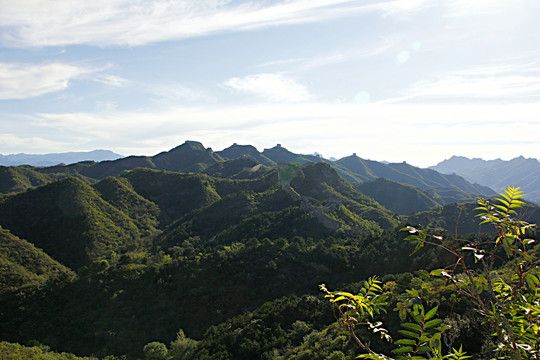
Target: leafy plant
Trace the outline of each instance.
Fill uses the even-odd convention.
[[[418,227],[408,226],[401,230],[410,232],[406,240],[416,245],[413,254],[427,244],[438,247],[455,256],[454,262],[445,268],[422,272],[428,277],[445,278],[451,283],[456,294],[470,300],[486,325],[495,330],[496,345],[493,350],[498,358],[521,359],[540,359],[540,287],[538,261],[532,248],[534,241],[526,235],[535,225],[516,218],[516,210],[524,205],[522,192],[517,188],[509,187],[494,200],[479,200],[476,210],[482,222],[494,226],[496,233],[495,238],[489,241],[479,237],[472,240],[449,240]],[[398,347],[392,351],[399,359],[465,359],[470,357],[460,348],[454,348],[445,355],[441,347],[441,334],[449,328],[442,324],[442,320],[435,317],[438,306],[426,311],[418,292],[413,289],[404,294],[396,309],[404,322],[408,314],[412,320],[401,324],[400,334],[405,337],[394,342]],[[362,320],[365,314],[373,315],[384,311],[380,283],[373,278],[368,280],[358,295],[341,292],[329,293],[325,286],[321,286],[337,309],[338,323],[349,332],[367,353],[358,357],[373,359],[393,359],[385,355],[376,353],[359,339],[354,332],[354,327],[361,324],[371,327],[389,340],[388,332],[382,328],[380,323],[374,326],[368,321]],[[501,270],[496,268],[497,264],[502,264]]]
[[[341,327],[348,331],[360,347],[370,354],[375,355],[375,353],[370,349],[369,344],[364,344],[360,338],[356,335],[354,330],[356,326],[361,325],[368,326],[374,333],[378,333],[388,341],[392,341],[385,328],[381,328],[382,322],[371,323],[368,319],[386,311],[386,307],[385,296],[381,294],[382,290],[381,283],[375,276],[365,281],[359,293],[355,295],[351,293],[342,291],[330,292],[323,283],[319,286],[331,303],[335,305],[334,308],[339,314],[336,316]]]
[[[497,235],[491,242],[473,241],[460,246],[447,242],[444,238],[410,226],[405,229],[411,234],[405,239],[416,243],[416,252],[427,243],[432,244],[452,253],[458,259],[449,267],[432,271],[430,276],[446,277],[451,281],[457,293],[471,300],[477,310],[483,317],[483,321],[494,329],[498,342],[495,350],[499,356],[516,359],[540,359],[540,302],[538,261],[531,250],[534,240],[527,237],[527,232],[535,226],[518,219],[516,209],[521,208],[525,203],[519,199],[525,197],[519,188],[509,187],[494,200],[479,200],[477,210],[481,212],[477,215],[484,223],[491,224],[495,228]],[[497,262],[503,262],[506,266],[501,270],[495,271]],[[472,267],[468,260],[471,256],[476,266]]]

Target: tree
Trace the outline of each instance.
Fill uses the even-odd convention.
[[[170,359],[179,360],[184,360],[191,359],[192,355],[195,350],[197,343],[197,341],[186,337],[183,330],[181,328],[178,332],[175,340],[170,343],[170,349],[168,354]]]
[[[165,360],[167,356],[168,352],[166,345],[160,342],[154,341],[156,342],[151,342],[145,345],[143,349],[143,351],[145,355],[145,360]]]
[[[415,253],[427,244],[438,247],[450,253],[455,257],[455,261],[445,268],[420,272],[426,278],[444,278],[450,282],[456,295],[468,299],[482,318],[483,322],[495,331],[496,345],[493,350],[497,358],[514,359],[540,359],[540,299],[539,262],[533,247],[534,240],[527,236],[534,225],[518,219],[516,211],[525,203],[518,199],[525,197],[519,188],[509,187],[494,200],[479,200],[477,209],[482,223],[489,223],[497,230],[494,239],[486,241],[479,237],[474,240],[460,241],[446,240],[443,236],[435,234],[418,227],[409,226],[401,230],[410,232],[406,240],[416,244]],[[449,328],[436,318],[437,306],[426,311],[418,291],[413,289],[405,292],[396,308],[403,322],[409,316],[412,320],[401,324],[400,334],[405,337],[393,343],[398,346],[393,352],[398,359],[461,359],[470,358],[460,349],[452,349],[445,355],[441,348],[441,335]],[[321,288],[338,310],[338,321],[367,353],[360,358],[381,359],[392,359],[387,356],[375,352],[357,337],[354,328],[359,325],[366,325],[384,338],[392,340],[380,322],[373,324],[369,319],[384,311],[385,299],[379,282],[375,277],[366,281],[360,293],[356,295],[344,292],[329,292],[323,284]]]

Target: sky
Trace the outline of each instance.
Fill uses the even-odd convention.
[[[188,140],[200,141],[203,145],[219,151],[235,143],[255,146],[260,152],[279,143],[292,152],[338,158],[354,154],[376,161],[405,162],[426,168],[454,155],[488,159],[540,156],[540,0],[112,0],[0,0],[0,154],[65,152],[107,149],[125,155],[153,155],[173,148]]]

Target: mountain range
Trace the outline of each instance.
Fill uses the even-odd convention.
[[[65,164],[69,164],[84,161],[94,161],[115,160],[124,156],[108,150],[92,150],[94,151],[82,152],[50,153],[48,154],[24,154],[26,153],[4,155],[0,154],[0,165],[7,166],[29,165],[34,166],[51,166],[64,163]]]
[[[340,176],[355,186],[384,177],[394,183],[411,185],[415,188],[400,189],[415,192],[420,190],[422,194],[414,195],[418,198],[428,199],[425,206],[442,205],[448,203],[474,200],[479,196],[489,196],[495,194],[490,188],[469,182],[454,174],[445,175],[430,169],[421,169],[405,163],[391,164],[362,159],[355,154],[335,161],[327,160],[319,156],[296,154],[279,145],[260,152],[253,146],[235,144],[221,151],[216,152],[195,141],[186,141],[185,143],[170,150],[153,156],[130,156],[118,159],[98,162],[87,161],[66,165],[62,164],[48,167],[19,166],[15,167],[0,167],[0,192],[6,193],[20,191],[69,176],[76,176],[89,184],[110,176],[118,176],[124,171],[142,168],[180,172],[204,173],[213,176],[231,177],[236,179],[258,177],[270,171],[280,163],[293,163],[301,165],[320,162],[325,163],[335,169]],[[362,186],[366,194],[385,204],[393,203],[393,199],[388,198],[388,184],[379,181],[370,186]],[[399,208],[399,212],[410,210]],[[416,203],[414,210],[418,210]]]
[[[454,156],[426,169],[416,168],[405,163],[397,164],[367,160],[360,158],[355,154],[346,158],[326,160],[319,155],[310,155],[294,154],[280,145],[260,152],[253,146],[235,144],[224,150],[213,152],[214,158],[197,160],[190,156],[183,160],[181,146],[154,156],[129,156],[127,160],[121,161],[123,156],[107,150],[97,150],[86,152],[76,152],[41,154],[24,154],[0,155],[0,166],[13,166],[28,165],[32,167],[49,167],[71,165],[78,163],[97,163],[105,161],[114,161],[106,164],[85,164],[93,169],[86,169],[80,174],[92,178],[118,174],[119,169],[128,170],[134,167],[144,167],[177,171],[202,171],[215,162],[219,165],[207,171],[216,176],[227,176],[231,174],[222,173],[224,160],[243,158],[249,158],[264,166],[272,167],[281,162],[291,162],[300,164],[323,161],[331,164],[342,177],[354,184],[359,184],[381,178],[404,184],[409,184],[426,191],[435,198],[429,200],[439,205],[457,200],[467,200],[452,192],[446,194],[432,190],[441,184],[441,179],[434,179],[434,174],[426,170],[433,170],[446,175],[457,174],[474,185],[464,188],[463,183],[457,187],[465,192],[487,195],[490,190],[474,187],[479,184],[499,192],[507,186],[519,186],[527,193],[527,199],[540,204],[540,162],[536,159],[527,159],[521,156],[508,161],[499,159],[493,160],[471,159],[459,156]],[[194,141],[186,141],[184,147],[188,144],[191,150],[206,150],[201,143]],[[51,169],[42,172],[54,173],[79,172],[73,168],[81,168],[81,164],[58,171]],[[29,182],[30,186],[42,184],[47,181],[34,174],[34,180]],[[448,185],[448,180],[443,179],[443,186]],[[365,185],[365,191],[374,187]],[[449,182],[455,186],[455,179]]]
[[[457,174],[469,181],[481,184],[489,187],[499,192],[508,186],[520,187],[527,195],[527,199],[540,205],[540,163],[537,159],[529,158],[525,158],[521,156],[507,161],[499,159],[491,160],[484,160],[477,158],[470,159],[465,157],[454,156],[449,159],[445,160],[430,168],[444,174]]]

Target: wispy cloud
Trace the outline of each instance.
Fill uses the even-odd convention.
[[[451,101],[460,100],[489,100],[498,99],[506,101],[519,99],[520,102],[529,101],[537,101],[540,95],[540,63],[534,61],[526,63],[509,63],[489,65],[460,70],[448,73],[435,80],[418,82],[402,92],[403,96],[393,99],[384,100],[379,103],[390,103],[414,99],[421,100],[447,100]]]
[[[132,84],[129,80],[123,78],[115,75],[105,74],[101,74],[93,77],[93,80],[100,83],[111,86],[118,87],[123,87]]]
[[[0,100],[30,98],[53,92],[61,91],[67,88],[70,80],[95,71],[90,69],[62,63],[38,64],[0,63]]]
[[[172,82],[170,83],[166,83],[144,86],[153,97],[155,102],[163,105],[176,104],[179,102],[188,102],[207,101],[211,100],[211,97],[202,92],[181,84]]]
[[[349,16],[360,13],[376,11],[384,15],[399,15],[425,7],[432,1],[420,0],[365,1],[353,0],[284,0],[268,2],[264,1],[246,1],[239,4],[230,1],[218,0],[180,0],[176,1],[160,0],[144,1],[116,0],[97,0],[91,1],[75,0],[47,0],[38,2],[31,0],[3,1],[0,22],[4,27],[0,39],[4,46],[27,47],[61,46],[79,44],[102,46],[137,46],[162,41],[175,40],[196,37],[220,32],[243,31],[278,25],[314,22]]]
[[[259,65],[259,67],[265,68],[272,67],[278,67],[292,65],[301,65],[302,69],[310,69],[319,67],[324,66],[331,65],[342,62],[350,58],[350,54],[342,53],[337,53],[329,55],[316,57],[302,58],[285,59],[279,60],[269,61]]]
[[[312,97],[307,88],[292,79],[281,74],[267,73],[261,73],[240,78],[236,77],[229,79],[222,84],[226,86],[238,91],[256,95],[266,100],[273,101],[281,101],[292,102],[305,101],[311,99]]]
[[[86,44],[102,46],[117,45],[137,46],[159,41],[188,38],[224,31],[246,30],[275,25],[308,22],[342,16],[348,16],[353,12],[360,11],[365,8],[352,0],[296,0],[272,2],[245,2],[239,5],[234,5],[228,1],[214,0],[184,0],[172,1],[160,0],[137,2],[126,0],[109,0],[81,1],[61,0],[36,2],[29,0],[3,2],[0,21],[5,27],[1,38],[3,43],[11,46],[26,47],[59,46],[74,44]]]
[[[0,135],[0,142],[2,145],[2,151],[4,155],[19,152],[17,149],[24,148],[27,153],[43,153],[45,148],[47,152],[61,151],[72,145],[70,142],[56,141],[37,136],[28,136],[30,137],[19,136],[9,133],[4,133]]]

